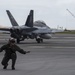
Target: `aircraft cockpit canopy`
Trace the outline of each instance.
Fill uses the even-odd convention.
[[[46,26],[46,23],[43,21],[37,20],[39,21],[35,21],[34,24],[35,26],[44,27]]]

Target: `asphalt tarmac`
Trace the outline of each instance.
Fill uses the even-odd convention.
[[[54,35],[53,35],[52,39],[46,40],[44,40],[44,42],[39,44],[34,40],[27,40],[20,42],[21,43],[16,45],[20,46],[23,49],[27,51],[31,51],[31,53],[24,55],[21,54],[17,52],[17,59],[15,68],[16,68],[15,70],[11,70],[11,61],[10,59],[9,64],[7,70],[3,70],[2,68],[4,67],[0,64],[0,75],[75,75],[75,35],[73,34],[56,34]],[[8,38],[10,38],[8,34],[0,34],[0,47],[8,42]],[[1,53],[0,54],[0,63],[3,57],[4,53],[5,52],[3,52]]]

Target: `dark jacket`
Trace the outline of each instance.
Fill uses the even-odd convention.
[[[10,44],[5,44],[7,45],[3,45],[0,49],[0,53],[1,52],[4,50],[5,51],[5,55],[10,56],[11,56],[12,53],[15,53],[16,55],[16,51],[17,51],[23,54],[26,54],[26,51],[25,51],[16,45],[10,46]]]

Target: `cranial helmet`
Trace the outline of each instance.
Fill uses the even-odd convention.
[[[14,38],[10,38],[9,41],[11,43],[15,43],[15,39]]]

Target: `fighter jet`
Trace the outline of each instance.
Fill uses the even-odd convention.
[[[10,32],[10,36],[16,39],[18,44],[19,43],[21,42],[19,41],[23,41],[25,39],[36,39],[37,43],[39,43],[43,42],[43,39],[50,39],[51,38],[52,30],[53,29],[51,29],[42,21],[35,21],[35,23],[33,18],[34,10],[30,10],[30,12],[27,18],[25,25],[19,26],[19,25],[16,21],[12,15],[9,10],[6,10],[8,16],[12,25],[12,26],[13,27],[9,28],[4,29],[6,28],[2,29],[0,27],[0,30],[9,31]]]
[[[18,43],[23,40],[29,37],[30,37],[30,32],[34,31],[34,30],[38,28],[34,28],[33,25],[33,10],[30,10],[30,12],[27,18],[25,25],[19,26],[19,25],[14,18],[9,10],[6,10],[8,16],[12,25],[12,27],[8,28],[0,28],[0,30],[5,31],[9,31],[10,32],[10,36],[16,39],[17,40],[17,44]]]

